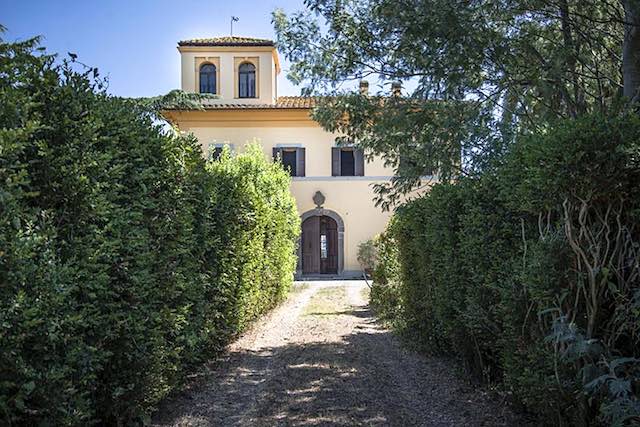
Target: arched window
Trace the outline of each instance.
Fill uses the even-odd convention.
[[[199,76],[200,88],[200,93],[205,93],[216,94],[216,69],[215,65],[211,64],[203,64],[200,68]]]
[[[244,63],[239,66],[239,89],[238,93],[240,98],[256,98],[256,84],[255,77],[256,73],[255,66],[250,63]]]

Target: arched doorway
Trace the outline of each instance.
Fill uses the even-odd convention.
[[[305,212],[302,216],[302,233],[299,252],[299,272],[303,275],[326,274],[341,274],[343,269],[344,239],[344,223],[338,214],[326,209],[320,208]]]

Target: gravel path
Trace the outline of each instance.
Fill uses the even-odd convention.
[[[449,362],[416,354],[403,348],[394,335],[377,323],[367,306],[364,281],[343,281],[339,282],[311,282],[297,285],[287,302],[277,309],[229,347],[227,354],[193,379],[191,386],[174,398],[163,403],[153,421],[156,426],[311,426],[321,425],[342,426],[364,425],[431,426],[504,426],[519,425],[513,414],[481,391],[475,390],[456,377]]]

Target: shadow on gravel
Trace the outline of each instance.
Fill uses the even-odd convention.
[[[370,310],[367,305],[366,307],[350,310],[339,311],[329,312],[315,312],[307,313],[307,315],[314,316],[327,316],[346,315],[353,316],[358,318],[369,319],[372,315]],[[376,320],[375,323],[379,323]]]
[[[161,425],[238,426],[254,425],[265,426],[283,425],[300,426],[328,425],[337,426],[371,425],[482,426],[515,425],[495,405],[489,405],[476,391],[451,381],[452,374],[448,365],[443,361],[429,359],[428,363],[417,363],[414,356],[405,356],[390,333],[374,324],[368,308],[333,313],[370,319],[339,342],[311,342],[266,348],[256,352],[244,351],[230,354],[228,359],[200,385],[166,403],[153,421]]]

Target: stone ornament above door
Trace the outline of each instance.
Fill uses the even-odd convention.
[[[313,201],[316,205],[317,210],[318,209],[321,209],[326,199],[322,192],[318,191],[317,190],[313,197]]]

